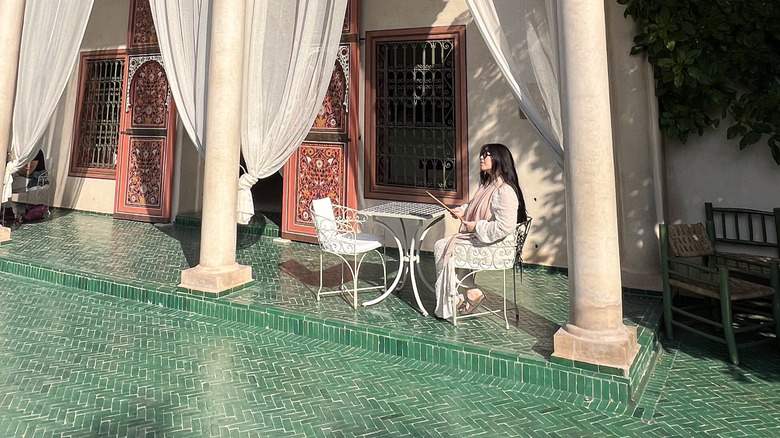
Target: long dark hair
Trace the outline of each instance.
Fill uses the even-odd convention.
[[[490,172],[480,172],[480,185],[486,185],[490,183],[500,176],[504,182],[512,187],[518,197],[519,205],[517,215],[517,223],[524,222],[527,218],[527,214],[523,194],[519,186],[519,182],[512,155],[510,151],[505,145],[498,143],[489,143],[482,146],[480,154],[490,153],[492,161],[492,166]]]

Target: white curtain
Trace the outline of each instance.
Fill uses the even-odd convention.
[[[546,144],[557,163],[563,168],[562,126],[560,113],[559,82],[559,62],[558,53],[556,0],[466,0],[477,26],[519,105],[523,112]],[[504,23],[500,20],[500,16],[521,17],[522,19]]]
[[[241,148],[247,169],[239,181],[238,223],[247,224],[254,213],[250,188],[260,179],[268,176],[280,169],[303,140],[313,123],[327,89],[336,58],[346,8],[347,0],[254,0],[247,3],[247,22],[246,26]]]
[[[180,120],[200,154],[204,156],[204,147],[203,143],[205,130],[206,90],[210,33],[209,22],[212,0],[151,0],[150,4],[164,65]]]
[[[18,70],[12,127],[12,140],[10,150],[10,160],[6,165],[5,179],[2,201],[7,201],[11,196],[13,174],[33,159],[41,147],[38,143],[47,126],[63,92],[78,58],[79,50],[93,5],[94,0],[27,0],[25,10]]]

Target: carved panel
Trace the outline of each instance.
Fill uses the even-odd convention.
[[[162,156],[165,138],[152,138],[132,137],[129,144],[129,157],[127,177],[127,186],[125,204],[134,207],[146,207],[159,208],[161,204],[162,180],[163,167]]]
[[[131,48],[139,47],[158,46],[158,40],[151,12],[149,0],[135,0],[132,12],[130,35],[129,41]]]
[[[131,127],[136,128],[166,128],[168,101],[170,99],[167,79],[163,66],[156,60],[151,59],[138,65],[138,58],[131,58],[129,75],[130,81],[128,103],[128,108],[132,109],[132,116]]]
[[[331,197],[335,204],[344,205],[345,187],[344,175],[345,176],[344,144],[312,143],[303,143],[296,153],[297,177],[295,183],[295,203],[294,207],[295,223],[299,225],[312,226],[312,221],[309,210],[312,200],[327,197]]]
[[[326,94],[311,130],[315,132],[331,132],[346,133],[347,125],[347,116],[349,101],[349,45],[342,45],[340,48],[328,89]]]

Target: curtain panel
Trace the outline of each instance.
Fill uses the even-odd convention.
[[[245,45],[244,82],[244,93],[242,117],[241,149],[246,165],[246,172],[239,179],[238,223],[247,224],[255,212],[250,189],[259,180],[279,170],[303,141],[313,123],[328,87],[336,56],[348,0],[300,0],[294,1],[254,0],[247,3],[247,19]]]
[[[12,139],[9,151],[10,159],[6,164],[2,202],[11,198],[13,174],[22,168],[34,158],[40,148],[39,141],[48,125],[75,66],[94,0],[26,0],[12,126]]]
[[[513,0],[466,0],[478,28],[521,109],[538,133],[561,168],[564,162],[559,90],[559,65],[557,35],[557,13],[555,0],[524,0],[520,2]],[[499,16],[524,17],[516,22],[502,23]],[[510,15],[500,13],[510,8],[514,11]]]
[[[205,113],[207,106],[208,59],[210,35],[210,24],[209,19],[212,0],[151,0],[150,5],[166,73],[174,100],[177,106],[178,115],[185,129],[201,156],[205,155],[203,142],[205,137]]]

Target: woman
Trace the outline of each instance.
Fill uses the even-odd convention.
[[[461,220],[459,234],[438,240],[434,246],[434,253],[436,264],[436,316],[446,319],[451,317],[450,296],[454,294],[455,306],[460,314],[468,314],[473,312],[485,298],[484,292],[480,290],[474,282],[474,275],[470,276],[462,285],[466,288],[465,295],[454,293],[458,277],[455,268],[448,262],[456,243],[470,240],[484,244],[490,244],[512,237],[517,224],[527,219],[525,205],[511,153],[505,145],[493,143],[483,145],[479,156],[480,168],[480,186],[470,202],[453,210],[453,216]]]

